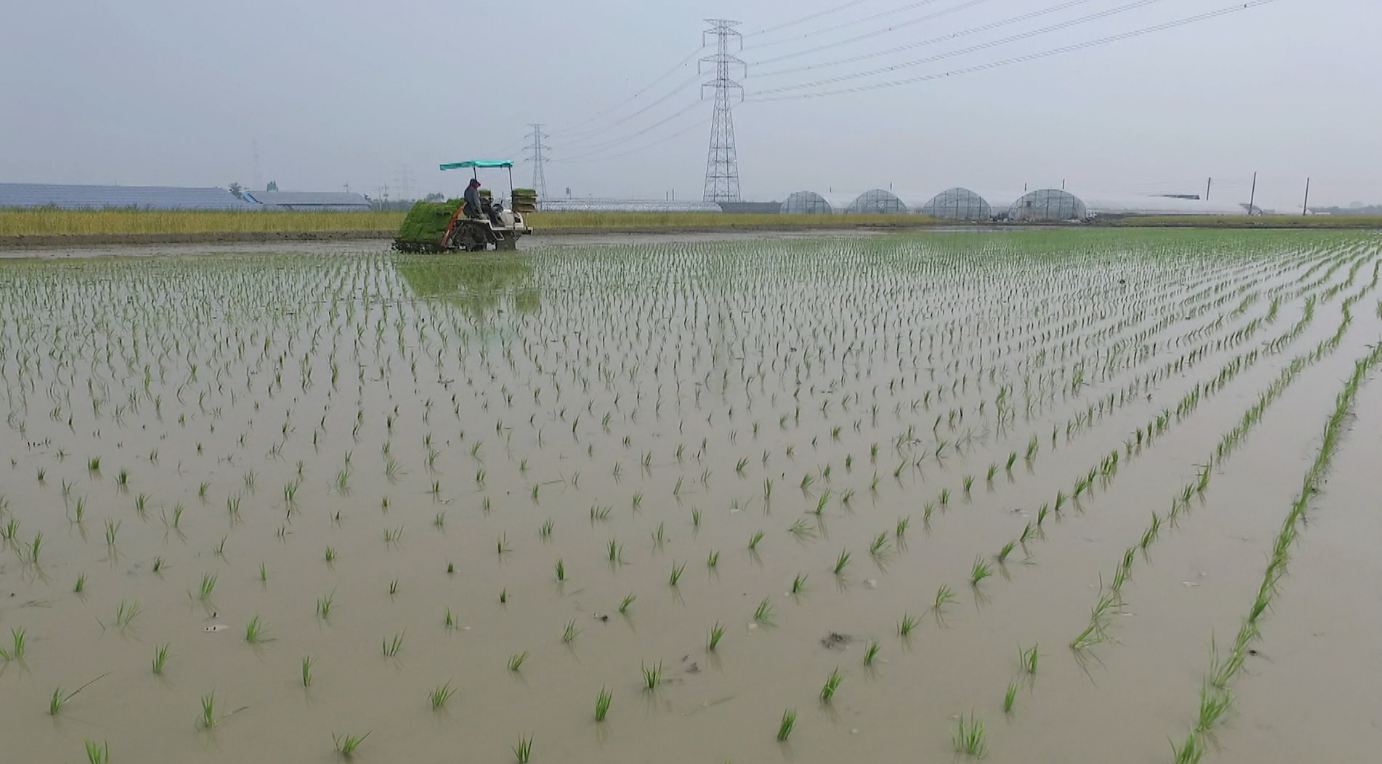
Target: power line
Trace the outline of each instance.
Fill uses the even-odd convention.
[[[621,101],[607,108],[592,114],[584,120],[565,126],[558,127],[553,131],[560,135],[564,134],[591,131],[583,126],[595,122],[608,115],[637,100],[669,77],[696,60],[706,48],[702,45],[688,54],[649,83]]]
[[[803,40],[836,32],[842,29],[866,23],[875,19],[908,11],[936,3],[940,0],[912,0],[912,1],[896,7],[871,14],[854,20],[837,23],[825,28],[810,31],[788,38],[757,43],[749,47],[753,50],[796,42]]]
[[[690,77],[678,84],[674,89],[636,111],[607,124],[585,131],[566,141],[567,145],[579,145],[595,140],[603,140],[610,129],[618,127],[644,114],[682,92],[699,83],[702,76],[698,73],[693,73]]]
[[[1050,33],[1158,3],[1165,0],[1135,0],[1134,2],[1067,20],[1043,27],[922,58],[853,73],[759,91],[760,95],[816,87],[854,79],[858,79],[951,58]]]
[[[713,118],[699,119],[677,131],[666,136],[636,147],[614,153],[602,152],[596,152],[567,159],[551,161],[572,162],[601,162],[636,154],[669,142],[694,130],[702,128],[712,123]]]
[[[870,0],[852,0],[841,5],[815,12],[790,21],[767,27],[761,27],[755,30],[744,33],[743,37],[755,37],[793,26],[866,3]]]
[[[702,35],[715,34],[716,54],[701,59],[701,63],[715,64],[715,79],[702,85],[702,94],[706,86],[714,89],[714,110],[707,159],[703,195],[703,200],[709,202],[736,202],[740,200],[738,165],[730,95],[737,91],[742,102],[743,96],[742,86],[731,78],[731,69],[738,66],[747,77],[747,68],[743,60],[731,54],[730,45],[734,40],[742,50],[742,38],[736,28],[739,22],[725,19],[706,19],[710,27]]]
[[[1027,13],[1014,16],[890,48],[823,62],[756,73],[755,78],[760,78],[851,63],[948,41],[978,33],[988,31],[1089,3],[1095,0],[1067,0],[1069,1]],[[799,57],[831,48],[854,43],[896,30],[904,25],[897,25],[886,30],[871,32],[809,49],[752,62],[756,66]],[[922,18],[929,21],[943,11]],[[909,25],[914,22],[905,22]]]
[[[701,106],[705,102],[697,100],[689,103],[681,109],[660,120],[632,133],[618,136],[595,145],[583,147],[587,154],[598,153],[607,149],[618,147],[627,143],[630,139],[639,137],[660,127]]]
[[[1171,29],[1271,4],[1278,0],[1251,0],[1247,2],[1171,21],[1061,47],[927,75],[830,90],[779,96],[760,97],[768,93],[796,89],[797,87],[779,88],[772,91],[761,91],[749,94],[748,101],[765,102],[823,97],[851,93],[863,92],[947,78],[1051,57]],[[836,81],[849,78],[842,77],[832,79]]]

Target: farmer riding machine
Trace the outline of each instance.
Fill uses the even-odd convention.
[[[504,168],[509,170],[511,209],[504,209],[502,203],[492,201],[487,189],[480,189],[480,210],[469,210],[462,199],[453,199],[442,202],[417,202],[409,212],[394,243],[395,250],[413,252],[515,250],[518,237],[532,232],[524,220],[523,214],[535,208],[535,193],[525,189],[512,189],[512,161],[478,159],[440,165],[441,170],[472,169],[472,175],[477,181],[479,168]]]

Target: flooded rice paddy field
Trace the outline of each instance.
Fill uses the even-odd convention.
[[[1382,741],[1376,542],[1382,529],[1373,479],[1382,453],[1382,385],[1378,384],[1381,239],[1374,234],[1039,231],[1015,233],[589,244],[497,256],[416,257],[357,250],[0,262],[0,453],[0,758],[15,761],[395,761],[704,762],[944,760],[1133,762],[1371,760]]]

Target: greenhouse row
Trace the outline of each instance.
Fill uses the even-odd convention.
[[[1100,216],[1139,215],[1246,215],[1246,205],[1172,196],[1099,194],[1080,196],[1062,189],[1037,189],[1017,195],[1007,194],[982,194],[966,188],[956,187],[942,191],[921,204],[909,205],[889,190],[873,189],[852,198],[830,198],[814,191],[800,191],[790,194],[781,205],[781,213],[789,214],[883,214],[916,213],[947,220],[966,221],[1008,220],[1018,222],[1050,222],[1084,220]]]

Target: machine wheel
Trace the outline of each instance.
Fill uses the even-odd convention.
[[[486,250],[487,238],[477,222],[465,221],[459,223],[453,232],[452,237],[449,243],[452,248],[470,252],[482,251]]]

